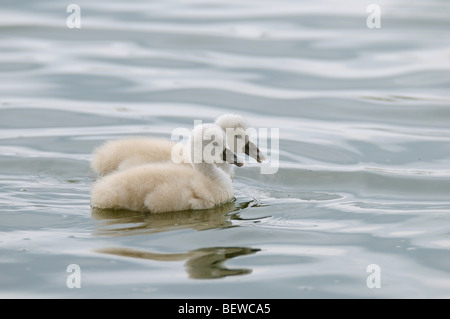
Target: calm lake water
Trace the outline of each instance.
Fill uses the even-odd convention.
[[[376,1],[381,10],[381,28],[367,28],[367,1],[220,0],[150,1],[76,1],[81,9],[81,28],[67,28],[67,4],[50,1],[1,0],[0,13],[0,298],[450,298],[450,2],[442,0],[416,1]],[[262,174],[256,163],[236,169],[234,202],[214,210],[153,215],[127,212],[93,211],[90,206],[90,189],[97,176],[89,169],[93,150],[107,140],[133,135],[170,137],[173,129],[180,127],[192,128],[194,120],[211,121],[224,112],[236,112],[246,117],[255,128],[279,128],[279,149],[268,153],[280,162],[276,174]],[[79,266],[81,287],[70,289],[67,284],[72,263]]]

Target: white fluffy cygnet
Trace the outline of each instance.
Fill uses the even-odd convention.
[[[172,147],[176,144],[174,141],[150,137],[131,137],[127,138],[109,141],[104,144],[95,150],[91,164],[91,168],[97,173],[102,176],[109,174],[115,171],[146,163],[164,162],[170,160]]]
[[[191,165],[173,163],[169,161],[140,165],[117,171],[105,176],[93,184],[91,203],[93,207],[103,209],[124,209],[138,211],[149,211],[154,213],[176,211],[206,209],[228,202],[234,198],[234,193],[231,178],[214,164],[224,159],[230,163],[241,166],[236,156],[226,145],[226,136],[223,130],[215,124],[203,124],[194,128],[191,135],[189,144]]]
[[[170,161],[172,149],[176,143],[173,141],[163,139],[148,137],[131,137],[129,138],[109,141],[95,150],[91,166],[94,171],[102,176],[109,174],[115,170],[119,170],[146,163],[153,163]],[[265,156],[249,138],[248,132],[244,132],[249,128],[248,122],[239,115],[235,114],[223,114],[214,122],[224,130],[227,134],[227,138],[230,148],[236,153],[245,153],[259,162],[264,160]],[[233,178],[234,174],[234,167],[227,162],[216,164],[220,168]]]
[[[241,115],[229,113],[231,114],[223,114],[216,119],[215,124],[221,127],[226,132],[228,146],[236,153],[244,153],[258,161],[259,163],[263,162],[266,158],[265,154],[259,150],[255,143],[250,139],[249,131],[250,125]],[[220,168],[233,178],[234,174],[234,167],[225,162],[217,165]]]

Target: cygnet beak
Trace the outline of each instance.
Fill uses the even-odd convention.
[[[235,153],[233,153],[230,149],[226,148],[225,148],[222,155],[222,159],[228,163],[233,164],[239,167],[243,166],[243,163],[239,161],[239,160]]]
[[[266,158],[264,154],[258,148],[253,142],[249,141],[248,141],[244,149],[245,154],[257,160],[257,162],[262,163]]]

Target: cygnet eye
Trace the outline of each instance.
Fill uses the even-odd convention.
[[[235,135],[236,138],[240,139],[243,137],[239,134]]]
[[[218,146],[219,145],[218,142],[213,142],[212,145],[214,146]]]

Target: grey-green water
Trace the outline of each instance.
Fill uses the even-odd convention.
[[[66,4],[53,1],[2,1],[0,8],[0,292],[1,298],[263,298],[449,298],[450,294],[450,42],[449,2],[445,1],[377,1],[381,9],[381,29],[369,29],[366,24],[368,2],[360,1],[122,1],[77,1],[81,9],[81,29],[69,29],[66,24]],[[235,187],[236,201],[213,211],[151,215],[91,211],[90,188],[97,177],[89,168],[92,151],[104,141],[131,135],[169,136],[176,127],[191,128],[194,120],[210,121],[223,112],[239,112],[257,128],[280,128],[278,173],[262,175],[257,165],[250,164],[236,170]],[[81,268],[81,288],[67,288],[67,267],[74,263]],[[378,264],[380,288],[369,288],[367,266]]]

